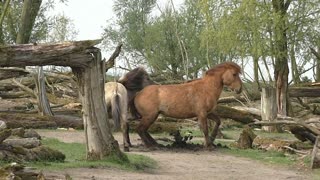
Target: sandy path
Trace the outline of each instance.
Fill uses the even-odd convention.
[[[210,152],[202,151],[193,152],[191,151],[176,152],[168,151],[160,151],[139,152],[136,150],[130,153],[140,154],[151,157],[158,162],[159,168],[150,172],[131,172],[108,168],[94,169],[87,168],[67,169],[62,172],[58,172],[58,174],[70,174],[73,179],[95,179],[99,180],[110,179],[129,179],[133,180],[138,179],[144,180],[155,179],[193,180],[207,179],[232,180],[238,179],[253,180],[260,179],[261,180],[281,180],[285,179],[296,180],[301,180],[312,179],[308,172],[300,172],[283,167],[267,165],[256,161],[227,155],[217,151]],[[77,131],[41,131],[40,129],[39,134],[43,137],[53,137],[65,142],[84,142],[84,133]],[[63,176],[55,176],[56,172],[44,172],[54,179],[62,179]],[[132,139],[133,144],[140,143],[137,136],[133,134]],[[120,143],[122,138],[120,134],[116,134],[115,137]]]

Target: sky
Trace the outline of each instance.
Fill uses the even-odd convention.
[[[72,19],[76,29],[78,33],[76,40],[88,40],[97,39],[101,38],[101,35],[103,31],[103,27],[105,26],[107,21],[114,17],[112,8],[113,4],[113,0],[92,0],[88,1],[82,0],[68,0],[67,4],[57,3],[53,13],[62,13],[71,19]]]
[[[114,0],[92,0],[88,1],[84,0],[67,0],[67,3],[56,3],[55,9],[49,14],[53,14],[51,15],[62,13],[66,16],[70,18],[73,22],[78,33],[78,34],[75,40],[87,40],[100,39],[103,32],[103,27],[106,27],[108,20],[111,20],[117,16],[114,15],[113,8]],[[162,8],[171,0],[158,0],[158,5]],[[102,57],[109,57],[113,52],[104,52],[102,49]],[[179,7],[183,0],[173,0],[175,6]]]

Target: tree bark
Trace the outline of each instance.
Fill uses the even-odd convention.
[[[87,160],[101,160],[103,157],[112,155],[113,154],[120,158],[124,158],[124,156],[119,149],[119,145],[112,135],[112,130],[107,117],[107,111],[105,102],[104,97],[104,82],[105,66],[104,61],[101,61],[101,53],[97,48],[96,51],[92,53],[94,55],[94,59],[90,63],[88,68],[72,68],[73,71],[77,78],[80,92],[83,111],[84,131],[85,131],[87,150]]]

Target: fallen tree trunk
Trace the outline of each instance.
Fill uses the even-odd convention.
[[[44,128],[58,128],[58,127],[62,128],[66,128],[83,129],[83,122],[81,118],[77,118],[65,116],[58,116],[54,117],[50,116],[43,116],[32,114],[33,115],[27,114],[5,114],[1,113],[0,116],[0,120],[5,122],[8,128],[18,128],[20,127],[37,129]]]
[[[248,124],[257,121],[257,119],[261,120],[261,116],[259,116],[255,114],[251,113],[247,111],[239,110],[228,106],[222,105],[218,105],[216,109],[215,108],[215,112],[219,117],[223,118],[227,118],[232,119],[239,122],[243,123],[244,124]]]
[[[29,74],[29,72],[24,69],[20,68],[0,68],[0,80],[8,79],[10,78],[17,77]]]
[[[14,138],[16,139],[7,139],[3,141],[3,144],[8,145],[14,147],[19,147],[28,148],[28,149],[37,147],[41,145],[41,143],[39,139],[35,138],[22,138],[18,139]]]
[[[289,97],[320,97],[320,88],[318,87],[290,87],[289,90]]]
[[[18,92],[2,92],[0,93],[0,97],[3,99],[13,99],[26,97],[30,97],[30,94],[25,92],[26,91],[20,91]]]
[[[63,82],[71,82],[75,84],[75,81],[71,75],[61,74],[57,73],[47,72],[46,74],[45,72],[46,80],[47,82],[51,84],[55,84]],[[18,78],[15,79],[24,86],[26,86],[32,89],[33,87],[34,89],[35,85],[34,76],[30,75],[27,76]],[[0,82],[0,91],[8,91],[18,88],[16,87],[20,87],[16,84],[13,84],[11,80],[12,79],[6,79],[1,81]]]

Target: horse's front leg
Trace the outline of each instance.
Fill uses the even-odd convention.
[[[209,138],[208,131],[207,117],[203,115],[202,116],[198,116],[198,119],[200,127],[202,130],[204,134],[205,142],[204,146],[205,148],[209,148],[209,150],[212,146],[212,143]]]
[[[210,113],[209,115],[208,113],[208,117],[209,119],[214,121],[215,123],[215,125],[213,129],[210,137],[210,141],[213,143],[218,133],[219,127],[221,123],[221,121],[219,117],[220,116],[215,115],[214,113]]]

